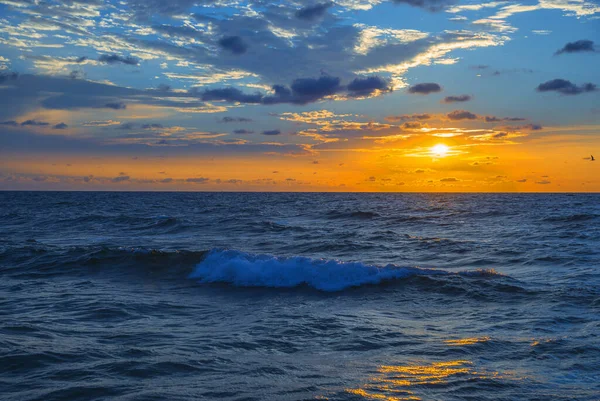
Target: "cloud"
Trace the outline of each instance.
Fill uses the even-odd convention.
[[[453,0],[393,0],[394,3],[399,4],[406,4],[411,6],[418,7],[426,9],[430,11],[437,11],[442,10],[451,5],[457,2]]]
[[[210,181],[210,179],[208,178],[201,177],[197,178],[188,178],[187,177],[186,182],[191,183],[200,184],[204,184]]]
[[[57,124],[52,127],[54,129],[58,129],[60,130],[69,128],[68,127],[68,125],[62,122],[58,124]]]
[[[565,95],[577,95],[583,93],[596,91],[597,89],[596,85],[591,83],[586,83],[580,86],[574,84],[567,80],[561,79],[554,79],[539,85],[536,90],[539,92],[555,91]]]
[[[292,93],[296,96],[302,99],[313,100],[319,99],[329,95],[332,95],[340,91],[340,78],[326,75],[323,75],[317,79],[311,78],[303,78],[294,80],[291,86]],[[360,88],[360,84],[358,84],[356,89]]]
[[[15,127],[19,125],[17,121],[11,120],[7,121],[0,122],[0,125],[11,126]]]
[[[139,65],[139,60],[135,58],[130,56],[124,57],[114,54],[111,55],[101,55],[98,59],[99,62],[109,64],[115,64],[120,63],[128,65]],[[86,60],[78,61],[79,63]]]
[[[486,116],[482,118],[484,119],[484,121],[489,123],[494,122],[508,121],[512,122],[519,121],[523,121],[527,120],[525,118],[515,117],[508,117],[502,118],[494,116]]]
[[[537,124],[528,124],[524,125],[511,126],[499,127],[504,130],[513,132],[516,131],[521,131],[525,130],[530,131],[535,131],[542,130],[544,126]]]
[[[106,108],[114,109],[115,110],[119,110],[126,109],[126,104],[125,104],[121,102],[109,102],[111,103],[107,103],[103,106]]]
[[[233,54],[238,55],[244,54],[248,49],[248,44],[244,42],[244,40],[239,36],[226,36],[218,40],[218,45],[225,50],[229,51]]]
[[[226,123],[236,123],[249,122],[253,122],[252,118],[238,117],[225,116],[220,119],[219,122]]]
[[[449,96],[445,97],[442,101],[442,103],[446,103],[465,102],[472,100],[472,96],[464,94],[465,95],[453,96]]]
[[[49,124],[48,122],[44,122],[35,120],[33,119],[29,119],[31,120],[28,120],[21,122],[20,126],[48,126]]]
[[[394,122],[410,120],[427,120],[433,117],[431,115],[427,113],[422,113],[420,114],[401,115],[395,116],[388,116],[385,118],[387,121]]]
[[[19,74],[15,72],[6,73],[4,72],[2,73],[0,73],[0,84],[4,83],[4,82],[12,80],[16,80],[19,76]]]
[[[475,114],[465,110],[456,110],[449,113],[448,112],[447,117],[451,120],[455,121],[462,120],[474,120],[478,118],[479,117]]]
[[[112,178],[111,182],[116,183],[118,183],[128,181],[130,180],[130,176],[126,175],[119,175],[119,176]]]
[[[405,122],[402,126],[402,128],[408,130],[415,129],[419,129],[423,127],[423,125],[421,122],[415,121],[417,122]]]
[[[250,134],[254,133],[254,131],[245,129],[238,129],[233,131],[234,134]]]
[[[318,3],[314,5],[304,7],[296,11],[295,16],[299,19],[307,21],[313,21],[318,19],[325,15],[328,9],[335,4],[332,2],[326,2],[322,3]]]
[[[122,124],[118,125],[118,129],[123,130],[131,130],[135,128],[135,124],[130,122],[126,122],[128,123],[120,123]]]
[[[559,55],[565,53],[570,53],[591,52],[595,52],[594,42],[590,40],[580,40],[568,43],[554,54]]]
[[[372,76],[370,77],[360,78],[356,78],[348,84],[347,88],[350,93],[351,97],[367,96],[371,94],[376,91],[391,91],[392,89],[388,80],[386,80],[378,76]]]
[[[358,78],[354,80],[346,87],[342,85],[340,78],[327,75],[323,75],[318,78],[300,78],[293,81],[289,88],[282,85],[276,85],[272,86],[273,94],[267,95],[258,92],[247,94],[238,89],[233,87],[209,89],[199,93],[199,95],[203,101],[222,101],[232,103],[263,104],[269,105],[287,103],[302,105],[320,100],[326,97],[347,91],[350,96],[363,96],[385,88],[385,90],[389,90],[386,81],[378,77]],[[190,94],[198,94],[198,88],[192,88]]]
[[[411,86],[408,90],[408,92],[412,94],[422,94],[426,95],[432,93],[440,92],[442,89],[440,85],[436,83],[420,83],[413,86]]]
[[[260,93],[250,94],[244,94],[241,90],[231,87],[226,88],[208,89],[201,93],[201,99],[205,101],[222,101],[234,103],[239,103],[260,104],[263,100],[264,96]]]
[[[161,124],[156,123],[153,123],[149,124],[145,124],[140,127],[143,129],[162,129],[165,127]]]
[[[446,177],[448,178],[444,178],[440,179],[440,182],[456,182],[460,181],[456,178],[452,177]]]
[[[282,134],[281,133],[281,131],[277,129],[273,130],[267,130],[262,132],[263,135],[273,136]]]
[[[543,179],[545,180],[536,181],[535,184],[542,185],[546,185],[551,184],[551,181],[547,180]]]

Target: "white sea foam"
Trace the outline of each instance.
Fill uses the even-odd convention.
[[[338,291],[351,287],[355,287],[367,284],[378,284],[384,281],[401,279],[413,276],[462,274],[471,275],[489,275],[496,274],[491,271],[473,271],[454,273],[442,270],[411,267],[402,267],[392,264],[384,266],[369,265],[358,262],[344,262],[332,260],[314,259],[303,257],[277,257],[269,255],[256,255],[233,250],[223,250],[213,249],[206,256],[195,268],[189,277],[203,283],[230,283],[236,286],[245,287],[266,287],[287,288],[305,285],[324,291]]]

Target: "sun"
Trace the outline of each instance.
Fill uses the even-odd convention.
[[[441,144],[437,144],[431,148],[431,152],[433,156],[439,157],[443,157],[447,156],[449,151],[449,147],[447,145]]]

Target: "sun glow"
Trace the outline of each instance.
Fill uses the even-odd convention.
[[[443,157],[447,156],[449,152],[449,148],[447,145],[441,144],[437,144],[431,148],[431,152],[433,156],[439,157]]]

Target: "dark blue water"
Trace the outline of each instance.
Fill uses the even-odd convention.
[[[600,400],[600,196],[576,194],[238,194],[234,193],[48,193],[0,192],[0,400]]]

